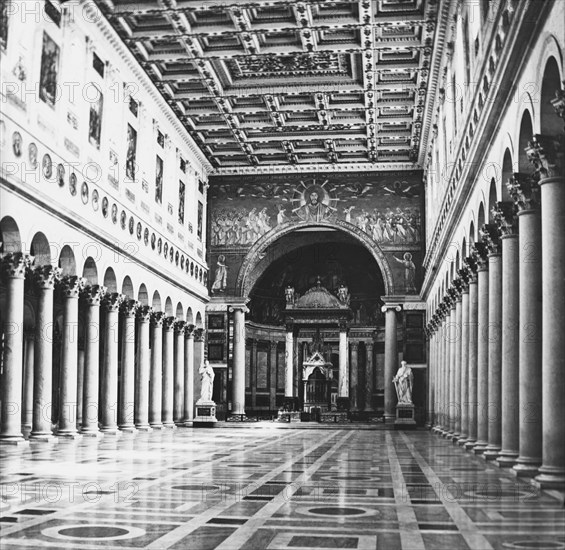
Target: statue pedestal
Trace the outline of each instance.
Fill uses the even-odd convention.
[[[195,412],[193,422],[193,428],[202,427],[214,427],[215,423],[217,423],[216,412],[216,405],[214,401],[205,401],[199,400],[195,405]]]
[[[395,429],[413,429],[416,427],[415,414],[415,408],[414,404],[410,403],[398,403],[396,406],[396,418],[394,424]]]

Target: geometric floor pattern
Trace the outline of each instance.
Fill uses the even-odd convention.
[[[19,548],[119,549],[130,548],[197,550],[274,550],[357,549],[362,550],[565,549],[565,512],[560,502],[477,457],[426,431],[407,432],[345,429],[280,429],[267,425],[250,428],[182,429],[105,438],[32,445],[28,448],[4,446],[0,451],[0,549]]]

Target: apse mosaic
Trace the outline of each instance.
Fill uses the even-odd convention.
[[[359,228],[377,243],[394,248],[420,244],[422,238],[421,183],[417,172],[406,172],[401,174],[360,174],[353,177],[343,174],[319,175],[315,177],[289,176],[267,176],[263,181],[257,177],[244,184],[239,180],[217,177],[210,190],[210,198],[214,206],[211,212],[210,232],[211,246],[251,246],[261,237],[278,226],[302,222],[329,222],[340,220]]]

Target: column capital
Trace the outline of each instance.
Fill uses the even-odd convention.
[[[541,179],[560,176],[564,175],[565,139],[565,135],[549,135],[535,134],[525,150],[529,160],[533,165],[535,169],[535,179]]]
[[[174,328],[174,323],[176,322],[176,318],[173,316],[167,316],[163,318],[163,326],[166,331],[172,331]]]
[[[103,299],[102,304],[106,311],[110,312],[114,312],[119,311],[119,308],[126,298],[124,294],[113,292],[115,293],[106,293]]]
[[[394,310],[395,312],[399,312],[403,309],[402,308],[401,304],[395,303],[385,303],[381,308],[382,313],[386,313],[389,310]]]
[[[460,297],[460,293],[459,291],[452,283],[452,287],[451,285],[447,290],[450,300],[449,306],[451,309],[455,309],[456,305],[456,303]]]
[[[164,312],[160,311],[153,311],[151,315],[151,323],[154,328],[162,328],[163,326],[163,322],[165,314]]]
[[[120,309],[121,313],[127,318],[134,318],[136,314],[137,310],[140,307],[140,303],[138,301],[129,299],[128,301],[127,299],[122,302]]]
[[[270,350],[272,351],[276,351],[278,346],[278,341],[270,341]]]
[[[28,268],[33,264],[34,258],[30,255],[19,252],[9,253],[3,255],[1,260],[2,274],[7,278],[17,278],[24,279]]]
[[[187,322],[185,328],[185,337],[188,338],[194,338],[194,335],[195,325],[191,323]]]
[[[454,288],[455,300],[456,302],[460,302],[462,299],[462,295],[464,288],[464,282],[460,274],[453,280],[452,284],[453,290]]]
[[[229,305],[228,307],[228,311],[234,313],[237,311],[241,311],[245,314],[249,313],[249,311],[248,307],[244,304],[240,304],[236,305]]]
[[[471,279],[472,273],[470,268],[467,264],[464,259],[463,266],[458,270],[458,274],[461,285],[461,293],[468,293],[469,289],[469,284]]]
[[[475,260],[477,267],[477,271],[483,271],[488,270],[488,251],[486,246],[483,242],[479,241],[472,245],[471,253]]]
[[[349,343],[351,349],[357,351],[358,351],[359,345],[359,341],[354,340],[350,340]]]
[[[144,322],[149,322],[151,318],[151,315],[153,311],[153,307],[146,305],[140,305],[137,310],[136,314],[139,321]]]
[[[518,231],[517,215],[517,206],[514,202],[506,201],[504,202],[497,202],[492,210],[493,217],[499,233],[501,237],[516,235]]]
[[[59,288],[65,298],[78,298],[81,291],[85,287],[86,280],[81,277],[76,276],[72,275],[65,275],[60,280]]]
[[[196,341],[201,342],[205,341],[204,340],[204,334],[205,332],[203,328],[196,328],[194,331],[194,336]]]
[[[41,265],[43,266],[38,266],[33,269],[33,278],[38,288],[43,289],[54,289],[56,283],[61,279],[62,269],[51,265]]]
[[[107,289],[103,286],[95,284],[97,285],[86,285],[81,289],[80,296],[88,306],[100,306],[101,301],[104,297]]]
[[[184,334],[185,330],[186,330],[187,324],[186,322],[181,320],[177,320],[176,322],[175,320],[174,328],[175,334],[180,335]]]
[[[511,177],[506,184],[512,200],[514,201],[519,211],[534,210],[540,208],[540,194],[538,181],[532,175],[516,172]]]
[[[558,88],[555,92],[555,98],[549,101],[554,109],[557,115],[565,121],[565,79],[563,82],[562,80],[563,88],[561,89]]]
[[[346,321],[340,321],[339,324],[339,328],[340,332],[346,332],[348,328],[348,325]]]
[[[500,241],[498,229],[494,224],[489,223],[483,225],[479,230],[480,237],[487,250],[488,255],[492,255],[500,253]]]
[[[368,341],[365,341],[365,346],[368,353],[369,351],[369,353],[373,350],[374,346],[374,341],[370,340],[366,340]]]

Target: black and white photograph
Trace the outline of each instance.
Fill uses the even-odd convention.
[[[565,0],[32,0],[3,0],[0,7],[0,198],[0,549],[297,550],[565,550]]]

